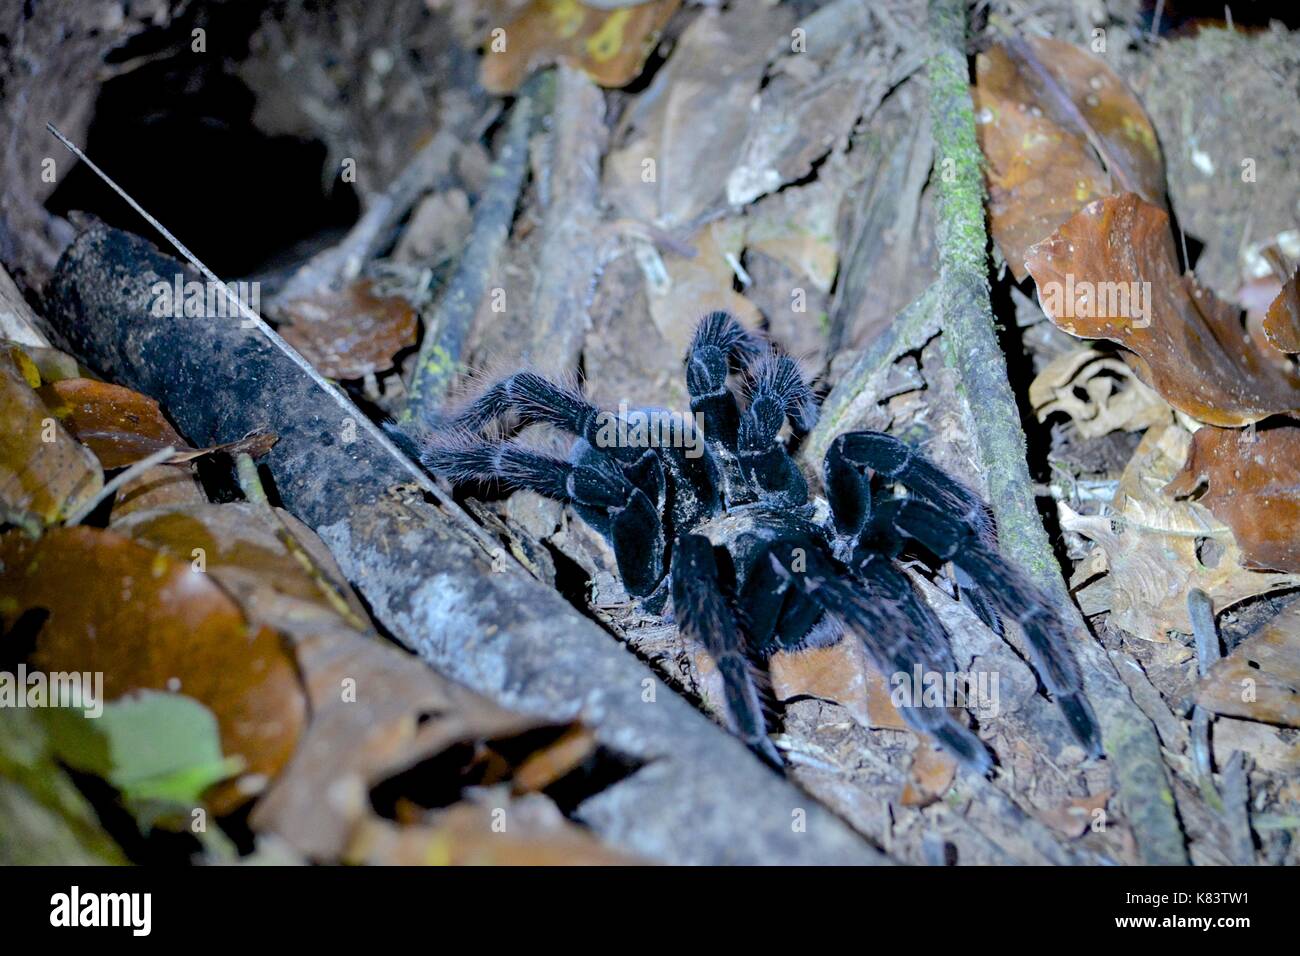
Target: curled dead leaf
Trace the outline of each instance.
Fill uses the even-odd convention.
[[[391,368],[396,354],[416,344],[416,310],[402,297],[376,295],[370,280],[360,279],[340,291],[324,291],[289,301],[283,306],[286,323],[280,330],[283,337],[302,353],[322,374],[335,379],[355,379]]]
[[[13,361],[0,361],[0,509],[3,520],[21,525],[33,531],[44,525],[53,524],[95,497],[103,486],[103,471],[92,453],[69,435],[63,426],[49,411],[33,389],[29,380]]]
[[[1170,406],[1136,377],[1132,370],[1120,359],[1088,347],[1081,347],[1054,358],[1034,379],[1029,388],[1030,402],[1039,421],[1046,421],[1052,414],[1063,413],[1071,419],[1081,438],[1099,438],[1114,431],[1139,431],[1170,420]]]
[[[1165,488],[1167,494],[1188,497],[1204,484],[1206,492],[1197,500],[1230,527],[1241,550],[1245,567],[1300,573],[1300,424],[1285,421],[1255,430],[1224,429],[1206,426],[1195,431],[1184,467]]]
[[[1135,352],[1132,362],[1139,376],[1176,408],[1207,424],[1234,427],[1275,415],[1300,411],[1300,373],[1280,366],[1247,336],[1237,309],[1198,286],[1193,277],[1180,275],[1167,213],[1128,192],[1092,202],[1048,238],[1030,248],[1025,261],[1038,286],[1038,298],[1049,318],[1061,329],[1080,338],[1104,338]]]

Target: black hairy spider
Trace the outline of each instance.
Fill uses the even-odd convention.
[[[762,343],[726,313],[714,312],[700,322],[686,358],[686,376],[695,422],[683,415],[671,442],[644,425],[658,410],[602,412],[573,388],[524,370],[496,381],[425,436],[420,456],[427,467],[454,482],[494,480],[566,503],[610,542],[625,589],[652,613],[663,613],[670,596],[677,626],[704,646],[722,674],[727,722],[735,733],[777,767],[782,761],[767,735],[754,668],[777,651],[830,645],[849,632],[862,641],[882,674],[954,674],[955,666],[943,626],[894,561],[905,552],[952,563],[963,599],[999,634],[1003,616],[1019,624],[1035,669],[1088,753],[1101,754],[1097,722],[1083,694],[1079,667],[1066,645],[1067,629],[1048,598],[997,551],[991,517],[979,497],[906,444],[884,432],[854,431],[835,438],[822,464],[827,504],[809,502],[808,485],[778,434],[787,420],[803,431],[815,422],[815,398],[793,359]],[[943,707],[913,703],[900,709],[911,725],[934,736],[968,768],[986,773],[992,758],[978,738]],[[521,424],[545,423],[577,438],[566,460],[509,441],[485,438],[488,427],[513,417]],[[733,367],[747,369],[749,401],[743,407],[726,383]],[[910,492],[903,498],[892,492],[900,484]]]

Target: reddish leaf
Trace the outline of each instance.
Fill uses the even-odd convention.
[[[77,439],[93,451],[105,469],[114,469],[128,466],[163,448],[187,448],[188,444],[179,436],[163,415],[156,401],[142,394],[120,386],[84,378],[60,380],[44,386],[39,391],[47,406]]]
[[[291,301],[285,305],[286,323],[280,333],[323,374],[334,379],[354,379],[391,368],[395,354],[415,344],[416,334],[416,312],[404,298],[376,296],[369,280],[358,280],[339,292],[325,291]]]
[[[1198,688],[1197,703],[1211,711],[1279,725],[1300,728],[1300,603],[1293,602],[1257,633],[1246,639],[1225,658],[1214,664]]]
[[[1092,202],[1055,233],[1030,249],[1025,262],[1038,285],[1039,300],[1055,325],[1080,338],[1105,338],[1137,353],[1132,363],[1140,377],[1177,408],[1202,421],[1221,426],[1239,426],[1277,414],[1300,411],[1300,375],[1279,365],[1248,338],[1236,309],[1198,286],[1193,277],[1180,275],[1167,213],[1130,193]]]
[[[1207,426],[1195,431],[1184,468],[1165,488],[1166,493],[1182,497],[1191,494],[1204,483],[1207,487],[1199,502],[1230,527],[1244,557],[1245,567],[1300,573],[1300,425],[1286,423],[1251,432]]]
[[[1142,107],[1120,79],[1103,61],[1065,42],[1043,37],[1016,38],[977,57],[974,94],[980,145],[988,161],[989,211],[993,236],[1018,281],[1028,274],[1023,261],[1029,246],[1047,236],[1089,202],[1118,191],[1135,191],[1152,203],[1160,203],[1164,191],[1163,164],[1153,128]]]
[[[5,596],[0,615],[8,625],[29,608],[49,611],[38,635],[34,663],[46,670],[103,673],[104,695],[110,700],[142,688],[183,693],[204,703],[218,718],[225,755],[242,757],[251,774],[273,777],[291,756],[305,721],[305,700],[292,659],[272,629],[250,627],[239,609],[209,575],[195,571],[188,560],[178,560],[114,532],[84,527],[55,528],[37,541],[15,532],[0,537],[0,590]],[[234,808],[252,791],[236,784],[220,786],[212,801],[219,812]]]
[[[1268,342],[1281,351],[1291,353],[1300,352],[1300,271],[1296,271],[1285,283],[1269,307],[1263,323],[1263,329]]]

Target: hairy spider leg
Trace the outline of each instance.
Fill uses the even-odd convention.
[[[954,515],[974,529],[976,536],[991,550],[996,550],[996,538],[992,518],[985,503],[973,492],[903,441],[882,432],[858,431],[841,434],[833,441],[825,456],[823,467],[824,480],[837,529],[844,536],[855,539],[861,535],[871,517],[873,502],[870,485],[872,475],[880,475],[885,481],[902,483],[916,497]],[[977,580],[959,565],[955,565],[954,576],[967,602],[986,625],[1001,637],[1003,628],[992,602]],[[881,500],[892,500],[893,494],[881,494]]]
[[[719,311],[706,315],[697,327],[686,357],[686,375],[691,411],[703,419],[707,447],[718,464],[722,481],[722,492],[727,505],[752,500],[753,495],[747,488],[737,457],[737,442],[740,423],[740,406],[726,382],[733,365],[759,352],[756,339],[728,313]]]
[[[946,633],[931,609],[920,600],[908,579],[883,556],[873,554],[852,570],[817,553],[810,554],[806,571],[797,571],[774,553],[770,559],[775,570],[834,619],[847,631],[862,641],[870,659],[894,687],[900,679],[912,692],[900,701],[899,712],[910,726],[933,737],[967,768],[983,776],[992,766],[992,756],[975,734],[955,719],[941,700],[935,705],[916,692],[915,675],[946,675],[954,669],[946,643]]]
[[[626,592],[642,599],[652,596],[665,580],[664,535],[660,514],[645,493],[628,481],[614,462],[580,441],[570,461],[555,458],[511,442],[492,442],[462,434],[435,433],[426,440],[420,459],[428,468],[454,482],[495,480],[511,488],[525,488],[574,507],[575,511],[610,542]]]
[[[782,767],[781,757],[768,737],[752,661],[747,656],[742,628],[723,591],[712,543],[702,535],[686,534],[676,543],[672,587],[674,616],[683,634],[701,643],[715,663],[723,680],[726,716],[731,730],[775,768]]]
[[[1007,561],[981,538],[976,530],[929,503],[909,498],[882,503],[877,509],[880,522],[887,522],[903,535],[914,540],[938,557],[964,569],[981,587],[999,612],[1018,623],[1023,633],[1032,664],[1065,717],[1071,730],[1092,757],[1102,755],[1101,736],[1096,717],[1084,694],[1081,672],[1069,645],[1070,634],[1051,601],[1019,568]]]
[[[812,391],[793,359],[768,349],[750,367],[750,401],[740,418],[737,442],[737,457],[746,482],[760,496],[774,496],[773,504],[798,506],[807,502],[807,483],[801,471],[787,452],[778,435],[787,418],[795,425],[806,430],[816,423],[815,401]]]
[[[616,413],[605,411],[590,402],[577,389],[553,381],[533,371],[521,371],[495,381],[460,409],[440,422],[440,427],[481,433],[489,425],[515,415],[524,424],[546,424],[578,438],[616,460],[627,478],[657,505],[661,514],[671,514],[674,527],[689,527],[717,510],[719,503],[717,467],[704,448],[676,447],[660,445],[657,434],[647,430],[644,444],[622,444],[619,439],[629,431],[616,427],[620,419]],[[649,409],[634,409],[633,414],[648,414]]]

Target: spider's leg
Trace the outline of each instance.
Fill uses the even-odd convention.
[[[733,487],[738,500],[743,486],[736,457],[740,410],[736,397],[726,385],[733,362],[757,353],[756,339],[733,317],[721,311],[708,314],[698,325],[686,358],[686,377],[692,412],[702,420],[707,446],[721,467],[729,501],[733,499]]]
[[[916,497],[959,517],[975,530],[981,540],[992,550],[997,546],[992,518],[986,506],[976,493],[952,477],[905,442],[883,432],[860,431],[841,434],[834,440],[824,459],[824,480],[838,531],[853,539],[862,533],[873,511],[870,477],[877,473],[886,481],[902,483]],[[967,601],[983,622],[999,635],[1003,633],[1002,623],[976,579],[957,565],[954,575]]]
[[[476,481],[497,481],[509,487],[524,488],[573,506],[580,516],[610,541],[625,589],[636,598],[652,594],[664,577],[664,534],[659,514],[646,494],[627,480],[615,463],[590,449],[574,461],[561,460],[511,442],[491,442],[471,436],[436,434],[426,441],[420,460],[432,471],[454,482]]]
[[[704,536],[691,534],[680,537],[676,543],[672,582],[674,616],[683,633],[701,643],[714,661],[723,679],[727,719],[733,732],[778,769],[782,766],[781,757],[767,735],[762,708],[753,673],[753,664],[746,653],[742,630],[722,590],[712,544]]]
[[[851,495],[862,495],[861,487],[849,480],[852,473],[869,479],[875,473],[887,481],[902,483],[914,496],[959,517],[977,531],[980,538],[991,545],[995,539],[992,519],[987,507],[975,492],[948,474],[907,443],[886,433],[873,431],[859,431],[840,434],[832,443],[824,459],[824,471],[832,507],[839,523],[841,508],[847,520],[862,515],[854,531],[859,533],[870,511],[869,502],[837,501],[836,489],[843,488]]]
[[[745,478],[763,494],[778,496],[790,504],[799,505],[807,502],[807,483],[802,473],[787,452],[778,435],[786,419],[803,429],[811,428],[816,419],[815,398],[793,358],[768,349],[750,367],[751,392],[749,404],[740,419],[737,442],[738,459]]]
[[[771,560],[775,569],[864,643],[869,656],[893,687],[911,687],[910,702],[897,709],[913,728],[933,736],[967,768],[984,775],[993,763],[990,754],[976,735],[953,717],[942,703],[937,707],[916,699],[915,674],[946,676],[955,670],[943,627],[931,609],[921,601],[904,575],[883,555],[868,555],[855,570],[856,574],[819,554],[809,554],[806,570],[797,572],[773,553]]]
[[[1077,739],[1093,757],[1102,755],[1100,732],[1096,718],[1084,694],[1081,672],[1069,645],[1070,633],[1051,601],[1019,568],[1005,559],[981,537],[980,532],[929,503],[910,499],[895,499],[877,508],[880,522],[887,522],[902,534],[920,543],[937,557],[958,566],[976,582],[997,611],[1017,622],[1022,629],[1033,666],[1066,718]]]

